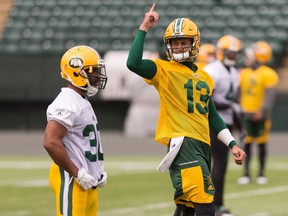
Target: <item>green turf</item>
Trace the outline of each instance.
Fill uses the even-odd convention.
[[[108,176],[108,182],[106,186],[99,191],[99,216],[168,216],[173,214],[174,206],[172,201],[173,197],[173,192],[168,173],[161,173],[155,170],[162,157],[153,157],[155,158],[133,157],[106,157],[105,159]],[[48,178],[49,166],[51,162],[49,158],[45,157],[41,158],[23,157],[19,158],[5,157],[0,159],[0,193],[2,197],[0,204],[0,215],[11,216],[50,216],[55,215],[54,196],[48,185]],[[242,173],[242,167],[234,165],[231,160],[227,177],[227,181],[225,197],[227,207],[231,209],[236,216],[282,216],[287,215],[287,200],[288,186],[287,182],[288,176],[288,157],[275,157],[269,158],[267,170],[268,184],[263,186],[257,185],[254,181],[249,185],[241,186],[236,183],[237,179]],[[252,166],[255,175],[257,170],[257,163],[254,160]]]

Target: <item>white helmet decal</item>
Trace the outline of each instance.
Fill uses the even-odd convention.
[[[69,62],[69,65],[73,68],[80,68],[78,67],[82,68],[83,66],[83,60],[81,58],[77,57],[73,58],[71,58]]]

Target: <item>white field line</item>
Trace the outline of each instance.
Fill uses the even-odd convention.
[[[119,170],[133,170],[131,171],[140,170],[148,170],[150,171],[154,169],[156,170],[156,168],[158,164],[157,162],[141,162],[135,161],[137,162],[129,161],[111,162],[107,161],[109,162],[105,162],[105,168],[111,170],[115,169]],[[51,161],[0,161],[0,169],[41,169],[50,168],[50,167],[52,163]]]
[[[156,168],[160,162],[160,159],[159,162],[132,161],[118,161],[120,162],[112,161],[105,161],[105,168],[108,170],[115,171],[113,170],[127,171],[148,170],[148,171],[155,170],[156,170]],[[0,161],[0,170],[3,169],[43,169],[47,168],[49,169],[52,163],[52,161]],[[282,171],[288,170],[288,163],[272,162],[267,164],[267,169],[280,170],[284,170]],[[240,166],[236,165],[231,162],[229,165],[229,170],[243,169],[242,168],[242,166]],[[251,164],[253,168],[257,168],[257,163],[255,162]]]
[[[153,162],[140,162],[124,161],[119,162],[109,162],[105,164],[105,168],[112,171],[108,172],[109,176],[113,176],[122,175],[128,174],[132,172],[135,173],[151,172],[152,169],[156,172],[157,163]],[[52,163],[51,161],[40,161],[42,162],[36,161],[0,161],[0,171],[7,169],[24,170],[43,169],[47,169],[47,173]],[[32,180],[26,179],[22,179],[16,178],[18,179],[6,179],[0,180],[0,186],[4,186],[11,185],[17,187],[42,187],[49,186],[49,182],[48,179],[36,179]]]
[[[98,213],[102,216],[109,216],[125,214],[134,213],[138,211],[143,210],[161,209],[169,207],[174,207],[174,204],[171,202],[164,202],[162,203],[154,204],[139,206],[135,207],[123,208],[107,211],[103,211]],[[288,190],[288,186],[278,186],[280,187],[275,187],[271,188],[254,190],[237,193],[231,193],[226,195],[225,197],[229,199],[240,199],[244,197],[258,196],[272,194],[276,193],[287,192]],[[259,213],[251,215],[249,216],[270,216],[268,215],[270,214],[262,212],[264,213]]]
[[[138,173],[149,172],[153,171],[158,172],[156,169],[158,162],[133,161],[121,161],[117,162],[113,161],[109,161],[105,163],[105,169],[108,170],[109,176],[123,175],[137,172]],[[28,169],[26,170],[35,169],[49,169],[52,162],[50,161],[0,161],[0,169],[19,169],[23,170]],[[48,179],[36,179],[32,181],[27,179],[20,179],[14,180],[8,179],[0,180],[0,186],[11,185],[18,187],[40,187],[49,186]],[[270,168],[274,170],[284,170],[282,171],[288,170],[288,164],[286,163],[273,162],[273,163],[268,164],[268,169]],[[231,170],[237,169],[241,166],[230,166]],[[254,167],[252,163],[252,168]],[[238,197],[238,192],[237,195]]]
[[[238,199],[240,197],[242,198],[254,196],[265,195],[277,193],[286,192],[288,191],[288,185],[284,185],[286,186],[280,186],[271,188],[257,189],[258,190],[245,191],[234,193],[230,193],[225,196],[228,199]]]
[[[5,213],[6,216],[27,216],[31,215],[31,212],[29,211],[16,211],[18,212]]]
[[[49,168],[51,166],[52,162],[46,161],[1,161],[0,164],[0,169],[42,169]]]

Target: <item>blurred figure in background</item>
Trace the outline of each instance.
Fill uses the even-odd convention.
[[[106,91],[101,91],[101,99],[108,101],[110,100],[115,101],[127,101],[129,104],[126,115],[123,122],[123,129],[124,135],[130,138],[154,137],[157,123],[159,108],[159,97],[157,92],[154,88],[150,88],[143,80],[142,78],[135,74],[128,74],[129,70],[126,65],[126,61],[128,56],[128,51],[124,50],[108,50],[104,56],[104,61],[107,62],[106,69],[113,73],[113,77],[109,77],[109,82],[106,87]],[[156,50],[143,52],[143,57],[149,59],[165,58],[166,53],[161,52],[162,46],[164,47],[164,43],[161,38],[155,46]]]
[[[140,76],[135,77],[133,82],[130,86],[131,96],[131,102],[125,118],[124,125],[124,132],[126,136],[131,137],[148,137],[146,136],[154,137],[158,118],[159,108],[159,97],[157,92],[155,88],[152,88],[144,82],[141,81],[143,80]],[[157,50],[146,55],[146,58],[151,60],[160,58],[160,54]]]
[[[247,156],[244,168],[244,176],[238,179],[238,184],[248,184],[251,180],[251,175],[249,167],[250,165],[252,154],[252,144],[255,140],[258,144],[259,171],[256,180],[258,184],[267,184],[267,179],[265,175],[265,167],[267,155],[267,144],[269,137],[271,126],[271,113],[276,91],[276,86],[278,83],[278,75],[276,71],[266,65],[272,59],[272,48],[266,41],[258,41],[246,49],[245,54],[245,63],[247,68],[242,69],[240,75],[241,79],[241,104],[244,114],[244,123],[243,125],[247,134],[245,138],[245,149]]]
[[[195,63],[198,67],[203,68],[208,64],[214,62],[216,59],[216,48],[213,44],[209,43],[205,43],[207,44],[201,44],[198,55],[196,57],[196,61]]]
[[[241,110],[240,106],[237,102],[237,97],[239,90],[240,80],[239,73],[235,67],[237,61],[241,50],[241,41],[237,38],[231,35],[225,35],[219,39],[216,46],[217,48],[217,60],[209,64],[203,68],[213,79],[215,85],[212,97],[218,112],[224,121],[230,131],[233,131],[235,113],[239,114]],[[215,216],[232,216],[229,210],[224,207],[224,200],[225,178],[229,158],[228,156],[229,148],[222,143],[217,137],[218,136],[210,129],[211,144],[213,164],[212,171],[212,178],[214,183],[215,189],[214,203],[216,212]]]
[[[126,136],[131,137],[139,137],[137,138],[146,137],[154,137],[157,123],[158,119],[160,102],[158,93],[155,88],[152,88],[144,82],[142,82],[143,78],[135,74],[135,76],[129,74],[129,78],[134,80],[130,84],[130,104],[124,123],[124,132]],[[164,43],[162,37],[157,43],[155,51],[143,51],[143,58],[152,60],[159,59],[167,60]],[[126,64],[125,67],[127,69]]]

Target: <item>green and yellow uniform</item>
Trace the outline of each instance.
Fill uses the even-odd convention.
[[[83,190],[79,184],[66,172],[57,165],[53,163],[50,169],[49,176],[50,184],[51,188],[55,194],[56,198],[56,216],[71,215],[78,215],[93,216],[97,215],[98,209],[98,189]]]
[[[160,110],[155,140],[169,147],[169,139],[181,136],[185,136],[181,149],[169,169],[172,182],[175,190],[174,198],[175,204],[184,204],[192,208],[194,203],[213,203],[214,187],[211,178],[210,170],[211,158],[210,145],[209,124],[216,134],[227,127],[216,111],[211,95],[214,87],[213,81],[207,73],[200,69],[191,62],[187,62],[179,63],[175,61],[155,60],[142,59],[144,43],[146,32],[139,30],[131,47],[127,62],[128,68],[144,78],[147,83],[152,85],[157,89],[160,99]]]
[[[162,60],[155,60],[154,62],[157,67],[157,73],[151,80],[146,79],[147,83],[154,85],[158,92],[160,97],[160,111],[157,129],[156,132],[156,141],[168,145],[170,139],[174,137],[183,136],[196,139],[208,144],[210,144],[208,115],[209,109],[208,107],[210,98],[214,85],[213,81],[207,73],[199,69],[192,70],[183,64],[180,64],[174,61],[169,62]]]
[[[264,143],[268,140],[271,127],[271,123],[269,115],[261,121],[253,122],[250,117],[253,114],[265,109],[265,100],[266,90],[270,88],[274,88],[278,83],[278,74],[271,68],[267,66],[263,65],[258,68],[254,70],[251,68],[246,68],[242,70],[241,69],[240,78],[241,100],[240,103],[244,113],[246,117],[244,121],[244,127],[246,128],[248,135],[245,141],[247,143],[251,143],[255,138],[258,143]]]

